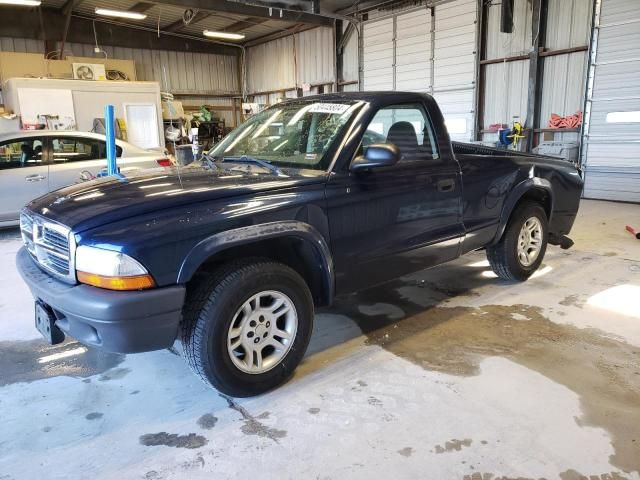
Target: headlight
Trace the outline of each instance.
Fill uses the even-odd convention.
[[[155,284],[153,279],[139,262],[123,253],[81,245],[76,248],[75,264],[78,281],[93,286],[114,290],[139,290],[153,287]]]

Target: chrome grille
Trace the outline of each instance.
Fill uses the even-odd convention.
[[[20,219],[20,226],[24,244],[36,262],[43,268],[55,276],[63,280],[71,283],[75,282],[74,259],[75,244],[73,235],[68,227],[47,220],[30,212],[22,212]]]

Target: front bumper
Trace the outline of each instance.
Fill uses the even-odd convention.
[[[106,290],[84,285],[72,285],[64,283],[43,272],[33,260],[27,250],[23,246],[19,251],[16,258],[16,264],[19,272],[29,287],[35,299],[39,299],[52,309],[57,319],[55,323],[65,334],[75,338],[83,344],[111,352],[124,353],[135,353],[162,349],[170,347],[176,339],[185,295],[185,286],[174,286],[138,291],[123,292]]]

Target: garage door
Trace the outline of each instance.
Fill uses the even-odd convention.
[[[476,54],[477,0],[458,0],[435,7],[435,14],[434,95],[444,114],[450,135],[453,140],[469,141],[472,137],[474,118],[474,109]]]
[[[363,80],[364,90],[372,91],[377,90],[393,90],[395,81],[394,76],[394,17],[365,24],[363,31],[363,63],[366,67],[363,71]]]
[[[433,9],[422,7],[383,19],[366,22],[363,29],[363,90],[393,90],[431,93],[437,99],[446,120],[452,139],[467,141],[472,138],[474,113],[476,55],[477,0],[456,0],[437,6]]]
[[[585,187],[584,196],[588,198],[640,202],[640,54],[640,0],[603,0],[601,5],[599,34],[597,40],[595,63],[592,67],[594,76],[590,105],[591,111],[584,141],[585,149]]]

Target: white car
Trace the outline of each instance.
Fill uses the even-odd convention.
[[[104,135],[86,132],[34,130],[0,135],[0,227],[17,225],[20,211],[25,204],[36,198],[49,192],[77,182],[89,180],[104,172],[106,168],[106,139]],[[132,170],[172,166],[172,161],[160,151],[145,150],[123,141],[116,139],[117,166],[122,173]]]

